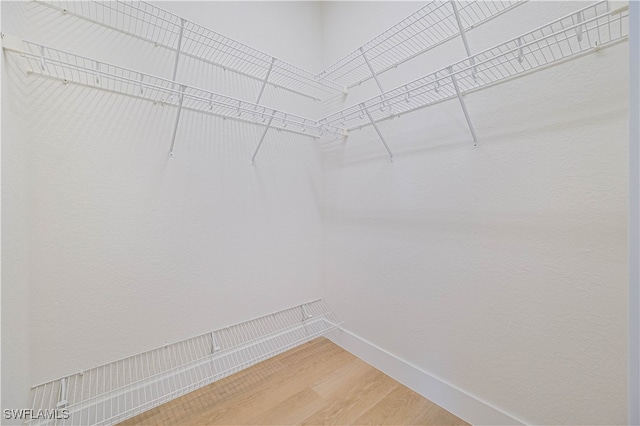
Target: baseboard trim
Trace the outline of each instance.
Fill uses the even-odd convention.
[[[474,425],[522,425],[526,423],[474,396],[438,378],[414,365],[392,354],[370,342],[344,329],[338,329],[333,331],[326,336],[336,344],[418,393],[466,421]]]

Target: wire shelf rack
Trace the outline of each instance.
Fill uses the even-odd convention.
[[[283,89],[318,100],[343,92],[343,87],[334,82],[230,38],[143,1],[92,1],[41,0],[40,3],[56,8],[63,12],[152,43],[204,62]]]
[[[33,387],[31,391],[32,408],[35,413],[51,413],[58,409],[57,419],[41,418],[30,420],[30,425],[111,425],[119,422],[274,356],[328,333],[340,325],[322,300],[318,300],[238,324],[230,326],[87,370]],[[67,410],[67,416],[61,414],[61,410]]]
[[[480,25],[521,4],[526,0],[488,2],[480,0],[452,2],[432,1],[412,14],[324,70],[319,75],[351,88],[387,71],[460,35],[461,31],[458,22],[458,17],[463,31],[467,31]]]
[[[27,41],[22,41],[22,53],[27,62],[28,72],[88,86],[146,99],[154,102],[248,122],[267,127],[295,132],[315,137],[321,136],[325,132],[340,134],[342,130],[325,124],[321,126],[314,120],[249,102],[171,81],[166,79],[105,63]]]
[[[361,128],[393,117],[438,103],[504,80],[516,77],[531,71],[599,48],[628,37],[628,12],[626,8],[610,11],[608,0],[604,0],[579,10],[573,13],[506,42],[484,51],[358,104],[329,115],[319,121],[324,124],[344,128],[348,131]]]

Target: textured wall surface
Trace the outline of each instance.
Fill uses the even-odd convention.
[[[24,65],[18,54],[6,53],[3,71],[3,212],[4,218],[3,253],[7,267],[3,269],[3,371],[3,388],[8,408],[24,407],[27,386],[228,325],[318,298],[322,276],[321,223],[321,171],[314,141],[308,137],[275,131],[268,134],[254,166],[250,159],[264,128],[186,111],[182,113],[173,159],[167,158],[177,109],[117,94],[35,76],[26,77]],[[173,58],[171,52],[68,16],[39,3],[3,3],[3,31],[30,40],[163,76],[170,76]],[[315,3],[257,5],[243,2],[224,18],[213,3],[184,6],[201,12],[196,21],[238,34],[260,31],[261,48],[283,55],[282,38],[300,51],[318,38],[319,14]],[[177,77],[202,86],[221,83],[227,76],[194,65],[187,75],[188,61],[184,61]],[[299,113],[312,114],[310,101],[286,100],[294,95],[268,88],[263,99],[266,104],[294,102]],[[259,86],[255,81],[235,81],[239,96],[256,97]],[[266,25],[239,19],[258,6]],[[277,31],[268,31],[268,22],[279,22]],[[182,12],[176,4],[161,5]]]
[[[325,145],[325,298],[351,332],[459,388],[527,422],[539,424],[617,424],[626,422],[627,274],[627,113],[628,50],[627,42],[466,96],[467,105],[480,141],[475,150],[460,105],[454,100],[379,124],[395,156],[392,164],[372,127],[353,132],[345,142]],[[333,30],[325,34],[325,59],[345,54],[399,18],[393,14],[406,4],[329,2],[324,9],[324,20]],[[582,7],[580,2],[531,2],[469,33],[470,48],[475,52]],[[380,77],[386,89],[464,56],[463,44],[459,39]],[[371,80],[346,97],[348,106],[377,92]],[[360,14],[368,18],[355,28],[349,17]]]
[[[28,124],[25,118],[26,103],[24,85],[25,75],[15,65],[15,58],[9,58],[3,54],[0,59],[2,72],[2,123],[0,127],[2,142],[1,152],[2,186],[2,244],[1,328],[1,359],[0,372],[2,381],[0,386],[1,408],[9,407],[24,408],[31,384],[29,362],[29,313],[31,309],[29,301],[29,245],[30,225],[28,219],[29,204],[25,192],[30,180],[28,173],[29,152],[23,149],[24,131]],[[5,3],[0,6],[5,13],[19,5]],[[12,24],[19,26],[22,22],[17,18]],[[5,22],[3,13],[2,31],[6,31]]]
[[[263,128],[183,111],[173,160],[167,157],[176,109],[103,91],[24,74],[24,66],[18,54],[3,55],[2,194],[2,407],[24,407],[29,385],[323,296],[349,331],[525,422],[542,424],[619,423],[626,422],[627,278],[627,43],[620,44],[465,97],[481,145],[475,150],[458,102],[451,101],[379,124],[396,157],[391,164],[372,127],[351,133],[347,140],[321,144],[286,132],[269,133],[255,167],[249,161]],[[315,72],[419,8],[420,2],[271,2],[267,3],[161,2],[160,6]],[[76,19],[37,3],[2,2],[2,32],[164,77],[171,77],[173,53]],[[578,2],[530,2],[468,34],[472,51],[482,50],[579,8]],[[246,99],[254,99],[260,84],[183,59],[178,70],[179,80]],[[465,56],[458,38],[380,77],[387,90]],[[268,86],[263,103],[313,117],[342,103],[349,105],[378,93],[372,80],[352,90],[348,97],[322,105]]]

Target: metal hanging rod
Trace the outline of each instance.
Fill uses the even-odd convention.
[[[460,99],[465,94],[496,83],[523,75],[532,71],[600,48],[624,39],[628,36],[628,11],[624,8],[610,12],[607,0],[586,7],[506,42],[478,53],[473,56],[362,102],[327,116],[322,120],[329,125],[345,127],[347,131],[359,129],[372,124],[364,112],[369,111],[374,122],[385,120],[444,101],[456,98]],[[475,131],[471,131],[475,140]]]
[[[29,425],[75,425],[79,424],[108,425],[117,423],[201,387],[214,382],[257,363],[323,335],[337,328],[341,325],[321,299],[240,323],[224,327],[196,336],[82,371],[31,387],[31,405],[34,412],[64,407],[69,413],[69,419],[56,419],[40,418],[29,421]],[[300,311],[308,314],[301,318]]]
[[[53,77],[68,82],[73,82],[150,100],[156,103],[176,106],[178,110],[172,143],[173,148],[180,110],[188,109],[244,121],[264,126],[267,120],[271,120],[269,127],[298,133],[313,137],[319,137],[321,132],[343,134],[343,129],[325,124],[321,130],[317,121],[294,114],[277,110],[228,96],[178,83],[173,81],[105,63],[99,63],[99,72],[95,60],[26,41],[22,41],[21,53],[25,57],[29,68],[28,72]]]
[[[269,84],[318,100],[343,92],[343,86],[263,52],[143,1],[126,2],[122,1],[96,1],[39,0],[38,2],[55,8],[66,14],[72,15],[126,34],[175,51],[179,53],[262,82],[268,77]]]
[[[328,78],[349,88],[356,86],[444,43],[522,4],[525,0],[488,2],[480,0],[458,2],[455,10],[446,2],[432,1],[423,7],[319,73],[321,77]]]

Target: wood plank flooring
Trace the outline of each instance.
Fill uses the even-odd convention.
[[[125,421],[121,425],[284,425],[297,424],[308,425],[467,425],[464,421],[426,399],[324,338],[319,338],[310,342]]]

